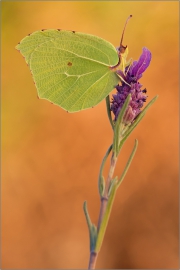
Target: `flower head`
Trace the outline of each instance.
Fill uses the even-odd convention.
[[[115,120],[116,120],[121,109],[129,93],[130,95],[131,93],[131,100],[124,116],[123,122],[126,124],[132,123],[133,121],[141,111],[140,109],[144,106],[143,105],[147,98],[146,91],[147,93],[146,89],[141,90],[142,86],[138,81],[142,76],[142,73],[146,70],[150,63],[151,59],[151,53],[147,48],[143,48],[143,51],[138,61],[133,61],[132,65],[125,68],[125,74],[121,74],[123,73],[121,71],[117,71],[121,76],[123,79],[122,84],[116,86],[117,92],[117,93],[113,95],[113,98],[111,106],[111,110],[114,114],[115,116]]]

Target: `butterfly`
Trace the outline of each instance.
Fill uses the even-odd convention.
[[[34,32],[21,40],[21,41],[15,48],[20,51],[31,71],[35,85],[36,86],[39,98],[45,99],[53,103],[70,112],[74,112],[93,107],[107,97],[108,95],[120,81],[121,77],[117,71],[120,70],[124,71],[126,65],[126,60],[128,49],[122,45],[124,30],[121,38],[120,47],[116,48],[109,42],[99,37],[93,35],[72,31],[56,29],[42,29],[44,30]],[[127,22],[131,16],[129,16],[125,25],[126,26]]]

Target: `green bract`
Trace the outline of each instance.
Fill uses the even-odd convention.
[[[16,47],[21,52],[30,68],[40,98],[46,99],[70,112],[74,112],[95,106],[101,101],[110,93],[120,80],[119,76],[110,68],[119,64],[119,56],[114,46],[110,43],[98,37],[91,35],[72,31],[56,30],[41,30],[33,33],[22,40]]]

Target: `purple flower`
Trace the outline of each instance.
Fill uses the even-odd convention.
[[[126,67],[125,74],[127,75],[123,75],[121,71],[117,71],[123,78],[128,84],[122,81],[122,85],[116,85],[117,93],[113,95],[113,98],[111,106],[111,111],[114,113],[115,117],[115,122],[121,109],[129,93],[130,95],[131,93],[131,100],[127,109],[125,113],[123,121],[124,121],[124,124],[128,124],[133,122],[133,121],[141,111],[140,109],[143,107],[144,102],[146,102],[147,97],[146,93],[146,89],[141,90],[142,85],[137,81],[142,77],[142,73],[146,70],[150,63],[151,59],[151,53],[147,48],[143,48],[143,51],[138,61],[133,61],[132,65],[130,67]]]

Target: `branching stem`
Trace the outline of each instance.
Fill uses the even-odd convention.
[[[123,124],[123,118],[126,110],[130,101],[130,95],[128,95],[116,121],[116,123],[114,126],[113,124],[110,112],[109,97],[106,100],[108,116],[112,127],[113,127],[114,134],[113,145],[110,146],[104,158],[100,169],[99,182],[99,190],[101,201],[101,203],[99,215],[97,229],[95,225],[92,226],[88,215],[85,203],[85,212],[87,220],[90,230],[90,234],[92,245],[90,254],[89,263],[88,269],[95,269],[96,262],[103,240],[109,219],[112,207],[117,189],[123,180],[127,172],[132,161],[137,148],[138,144],[137,140],[135,140],[135,144],[130,156],[125,167],[119,180],[118,181],[118,177],[113,178],[115,167],[117,162],[117,158],[123,145],[125,141],[133,130],[142,119],[146,112],[149,107],[153,104],[157,97],[150,101],[150,102],[146,107],[131,125],[127,127],[127,130],[123,130],[124,125]],[[102,181],[103,173],[103,169],[108,156],[111,151],[112,151],[109,173],[106,182]]]

